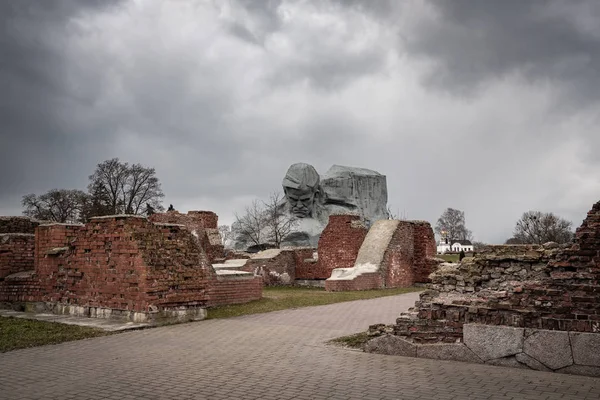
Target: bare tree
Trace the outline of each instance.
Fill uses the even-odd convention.
[[[393,220],[399,220],[406,221],[408,220],[408,216],[407,211],[403,209],[401,213],[398,207],[396,210],[397,211],[393,211],[391,206],[387,206],[388,219]]]
[[[265,208],[266,238],[267,241],[274,244],[279,248],[282,242],[292,231],[297,224],[297,218],[290,214],[285,212],[285,208],[280,206],[283,200],[283,195],[279,192],[275,192],[270,195],[269,201],[263,203]]]
[[[547,242],[568,243],[573,239],[572,223],[551,213],[543,213],[539,211],[528,211],[523,214],[521,218],[517,222],[513,234],[513,242],[518,242],[528,244],[542,244]]]
[[[466,228],[465,221],[464,212],[453,208],[447,208],[437,221],[435,228],[436,233],[452,242],[456,240],[472,240],[472,232]]]
[[[399,219],[399,212],[393,212],[390,206],[387,207],[388,219],[392,220],[396,220]]]
[[[264,208],[259,200],[254,200],[251,205],[245,208],[245,214],[240,217],[237,213],[235,214],[236,222],[236,233],[240,239],[257,245],[263,242],[265,228],[267,226]]]
[[[489,244],[482,242],[478,241],[474,241],[472,242],[473,246],[473,250],[477,252],[478,251],[480,251],[486,247],[490,245]]]
[[[219,225],[218,228],[221,238],[223,246],[224,245],[226,245],[229,240],[233,238],[233,232],[230,226],[228,225]]]
[[[149,206],[156,211],[163,211],[161,200],[164,195],[154,169],[137,164],[130,165],[126,163],[120,162],[117,157],[100,163],[93,174],[89,176],[90,182],[88,188],[92,201],[96,205],[90,209],[90,216],[112,214],[120,214],[124,213],[137,215],[146,212]]]
[[[33,194],[23,195],[22,204],[25,208],[23,214],[37,219],[44,220],[53,221],[61,223],[70,223],[83,222],[84,209],[89,199],[88,195],[84,192],[80,190],[53,189],[39,196]]]

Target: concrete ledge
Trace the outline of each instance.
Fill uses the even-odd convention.
[[[368,341],[364,347],[365,352],[467,362],[551,372],[600,377],[600,333],[589,333],[571,332],[477,324],[463,324],[463,342],[448,344],[418,344],[399,336],[384,334]]]
[[[147,311],[134,311],[114,309],[102,307],[81,306],[50,302],[26,302],[23,308],[25,312],[32,315],[39,314],[45,314],[62,315],[81,318],[100,319],[105,319],[124,322],[131,322],[139,324],[158,325],[202,320],[206,318],[207,314],[206,308],[202,306],[176,307],[159,309],[154,307]]]

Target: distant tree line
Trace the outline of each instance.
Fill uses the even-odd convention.
[[[560,244],[572,242],[574,235],[571,222],[560,217],[550,212],[545,213],[538,211],[526,211],[516,223],[514,228],[513,235],[510,239],[506,240],[505,244],[543,244],[549,242],[555,242]],[[460,240],[468,240],[472,242],[475,251],[478,251],[487,245],[483,242],[473,241],[473,236],[471,231],[466,228],[464,212],[453,208],[447,208],[437,221],[435,228],[435,232],[450,242],[454,242]]]
[[[91,218],[97,216],[121,214],[144,215],[150,215],[164,210],[161,201],[164,196],[154,168],[145,167],[140,164],[130,164],[120,161],[117,157],[98,164],[94,172],[89,177],[87,192],[75,189],[53,189],[41,195],[29,194],[22,197],[23,214],[37,219],[65,223],[87,222]]]

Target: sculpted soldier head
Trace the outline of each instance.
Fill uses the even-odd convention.
[[[290,166],[282,182],[284,193],[293,215],[299,218],[312,218],[316,213],[317,201],[320,195],[320,179],[319,175],[313,166],[303,163],[298,163]]]

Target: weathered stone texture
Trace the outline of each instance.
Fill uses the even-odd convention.
[[[39,221],[29,217],[15,216],[0,216],[0,234],[13,233],[19,233],[34,234],[35,228],[44,221]]]
[[[445,360],[451,360],[475,363],[482,363],[483,361],[471,350],[463,343],[453,343],[451,344],[444,344],[422,345],[417,346],[417,357],[422,358]]]
[[[248,260],[242,270],[253,273],[258,276],[262,276],[265,286],[291,285],[296,278],[295,272],[296,262],[296,258],[293,250],[269,249],[252,255]]]
[[[523,351],[524,329],[505,327],[499,330],[496,326],[491,326],[475,324],[468,324],[464,326],[463,335],[465,345],[484,361],[512,356]]]
[[[385,334],[387,335],[380,336],[371,340],[366,344],[365,351],[373,353],[414,357],[417,355],[417,347],[413,344],[397,336]]]
[[[589,333],[569,332],[574,362],[579,365],[600,367],[600,334],[594,333]]]
[[[568,332],[539,330],[526,330],[525,334],[526,338],[523,345],[523,352],[542,363],[549,368],[554,370],[562,368],[573,364],[573,360]]]
[[[366,169],[334,165],[322,176],[321,183],[323,192],[327,203],[331,204],[335,211],[335,205],[342,202],[346,203],[345,207],[348,207],[357,212],[365,219],[372,223],[378,220],[387,219],[389,215],[387,209],[387,187],[386,176],[374,171]]]

